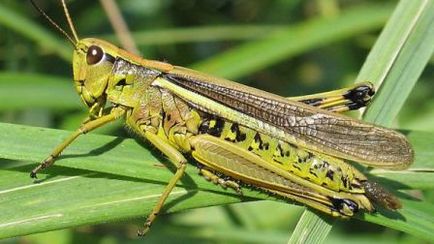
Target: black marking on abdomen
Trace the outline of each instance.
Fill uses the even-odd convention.
[[[284,163],[280,161],[273,158],[273,161],[282,165],[284,165]]]
[[[309,173],[314,176],[317,177],[319,176],[311,169],[309,169]]]
[[[280,143],[279,142],[276,148],[276,149],[280,155],[280,157],[283,157],[284,155],[284,153]]]
[[[232,133],[235,133],[236,137],[235,135],[235,141],[238,142],[244,141],[246,138],[246,134],[242,132],[241,131],[238,124],[237,123],[233,123],[231,127],[231,129],[230,127]]]
[[[332,181],[333,181],[334,171],[330,170],[328,170],[326,174],[326,177],[330,179]]]
[[[200,125],[198,129],[199,133],[202,134],[206,134],[208,132],[209,126],[210,121],[206,119],[200,124]]]
[[[348,181],[346,177],[344,176],[342,176],[341,179],[342,182],[344,187],[347,188],[348,186]]]
[[[259,150],[263,150],[264,148],[264,143],[260,135],[261,134],[257,132],[254,137],[255,143],[259,144],[258,145]]]
[[[205,118],[199,127],[199,133],[202,134],[208,134],[213,136],[220,137],[222,133],[223,129],[224,125],[225,127],[225,121],[221,118],[216,117],[212,118]]]

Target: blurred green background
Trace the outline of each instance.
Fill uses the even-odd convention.
[[[148,59],[155,59],[225,77],[284,96],[295,96],[336,89],[353,83],[368,53],[397,3],[393,1],[343,1],[329,0],[295,1],[281,0],[271,1],[249,0],[118,0],[119,7],[142,56]],[[75,129],[86,115],[86,109],[81,103],[72,85],[71,55],[72,48],[32,7],[27,1],[2,0],[0,4],[0,122],[71,130]],[[66,243],[89,242],[110,243],[169,240],[173,243],[286,243],[304,208],[273,201],[261,201],[192,210],[161,216],[156,222],[149,236],[142,240],[131,239],[145,218],[117,223],[102,224],[27,236],[1,241],[5,243]],[[434,131],[433,60],[432,58],[396,120],[395,127],[413,130]],[[379,243],[421,243],[418,238],[389,229],[357,220],[336,223],[327,239],[329,243],[349,242],[362,243],[375,241]],[[99,1],[77,1],[68,1],[71,14],[80,37],[98,37],[119,43],[110,23]],[[63,13],[57,1],[37,1],[51,17],[68,31]],[[96,132],[122,136],[127,136],[119,124],[101,129]],[[8,167],[15,163],[3,160],[0,167]],[[426,198],[432,200],[433,192],[426,192]]]

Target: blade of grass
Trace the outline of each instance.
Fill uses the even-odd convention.
[[[385,126],[389,126],[399,111],[428,61],[434,49],[432,42],[434,38],[434,1],[401,1],[396,8],[392,16],[386,25],[358,76],[357,81],[372,81],[378,85],[382,84],[381,89],[377,94],[364,115],[364,120]],[[308,221],[301,218],[291,238],[289,243],[304,243],[306,234],[312,232],[312,236],[318,230],[322,230],[311,243],[321,243],[331,229],[330,223],[321,220],[320,216],[316,216],[307,209],[304,214],[312,216]],[[408,222],[404,223],[401,219],[385,218],[381,215],[377,218],[366,217],[366,220],[394,228],[403,231],[408,231],[409,226],[421,213],[416,210],[406,214],[411,216]],[[424,228],[414,229],[413,234],[426,237],[431,233]],[[434,218],[432,214],[425,218],[431,222]],[[422,222],[426,225],[430,222]],[[417,178],[422,176],[418,173]]]
[[[0,154],[1,158],[30,161],[33,163],[19,166],[6,167],[4,163],[0,172],[0,210],[2,214],[0,218],[0,238],[26,234],[86,224],[145,216],[155,203],[172,174],[151,151],[143,148],[133,140],[99,135],[88,135],[70,147],[54,167],[39,176],[43,180],[38,184],[33,184],[28,174],[34,163],[45,157],[50,150],[70,132],[5,124],[0,124],[2,137],[0,144],[4,149]],[[169,212],[182,209],[228,203],[240,201],[240,197],[232,191],[226,191],[202,179],[197,173],[197,169],[190,167],[187,176],[183,178],[183,187],[177,187],[172,193],[166,208]],[[244,193],[246,200],[257,197],[266,198],[266,196],[246,189]],[[64,167],[64,163],[73,167],[73,169]]]
[[[386,126],[390,126],[395,118],[432,55],[434,51],[434,45],[432,44],[434,39],[434,2],[429,0],[419,0],[415,1],[401,1],[391,19],[389,23],[385,28],[366,61],[357,79],[359,81],[370,80],[380,88],[377,94],[374,98],[375,102],[368,107],[364,117],[365,120]]]
[[[424,0],[417,1],[401,1],[387,26],[374,47],[359,76],[359,80],[370,80],[381,85],[373,104],[367,109],[363,119],[385,126],[390,126],[418,79],[423,69],[428,62],[434,50],[432,43],[434,36],[434,1]],[[404,207],[395,216],[371,215],[365,215],[362,219],[403,231],[408,233],[408,228],[414,228],[413,234],[425,238],[432,235],[433,211],[432,204],[410,200],[403,200]],[[433,166],[430,159],[425,158],[424,163],[415,163],[413,167],[421,167],[430,171],[425,177],[433,178]],[[425,156],[416,152],[416,160]],[[431,225],[430,230],[423,227],[417,228],[421,225],[425,226]],[[400,182],[405,178],[399,177]]]
[[[392,5],[386,5],[366,4],[364,6],[346,10],[340,15],[333,18],[321,17],[313,19],[289,28],[279,33],[271,34],[269,38],[248,43],[240,46],[204,61],[193,65],[194,69],[201,70],[211,74],[222,76],[231,79],[237,78],[259,70],[283,60],[309,50],[323,46],[362,33],[379,28],[383,25],[392,10]]]
[[[303,213],[295,229],[288,242],[289,244],[308,243],[320,243],[324,242],[332,228],[333,223],[335,220],[327,216],[323,216],[319,217],[315,212],[305,210]]]
[[[198,242],[198,239],[204,242],[211,240],[216,243],[284,243],[286,236],[286,232],[281,232],[275,231],[263,230],[260,232],[253,230],[247,230],[244,228],[235,227],[227,228],[220,228],[201,226],[184,226],[182,227],[176,227],[168,229],[167,234],[174,236],[182,240],[181,243],[185,243]]]
[[[29,73],[18,73],[0,72],[0,98],[1,96],[0,110],[26,109],[31,108],[71,109],[74,109],[83,107],[78,96],[74,91],[71,79],[67,79],[59,77]],[[63,99],[56,99],[56,97],[60,97]],[[19,91],[19,95],[17,95],[17,91]]]
[[[213,26],[189,27],[172,29],[156,30],[149,30],[137,32],[132,32],[134,39],[138,45],[160,45],[180,43],[202,42],[217,41],[249,40],[266,38],[271,34],[281,31],[286,30],[289,26],[279,25],[231,25],[229,26]],[[104,39],[115,41],[116,39],[114,35],[102,35]]]
[[[27,17],[22,16],[4,6],[4,5],[0,3],[0,24],[15,31],[20,34],[34,41],[45,50],[52,52],[58,55],[67,61],[70,62],[72,55],[71,47],[70,49],[64,41],[60,41],[60,37],[58,38],[40,26],[36,24]]]
[[[29,176],[29,172],[37,163],[48,155],[53,147],[63,140],[70,132],[50,129],[0,123],[0,133],[3,137],[0,141],[0,158],[11,160],[22,160],[29,163],[14,164],[0,161],[0,196],[2,200],[0,206],[0,237],[8,237],[76,226],[144,216],[149,212],[167,182],[173,175],[167,168],[171,165],[152,151],[144,148],[132,139],[90,134],[83,137],[69,147],[55,165],[39,176],[42,180],[39,184],[33,183]],[[267,195],[246,189],[242,189],[245,197],[241,198],[230,190],[224,190],[206,181],[198,175],[196,167],[188,167],[187,175],[173,193],[165,209],[166,213],[193,208],[239,202],[243,200],[262,199],[270,199]],[[431,151],[426,144],[433,144],[434,133],[410,132],[410,139],[428,135],[430,139],[423,144],[414,144],[417,153],[427,149]],[[404,218],[412,219],[411,212],[418,211],[405,204]],[[425,226],[421,236],[426,239],[434,236],[428,235]],[[419,231],[409,225],[405,231],[412,233]],[[433,180],[425,184],[433,185]],[[414,227],[420,229],[420,225]]]
[[[412,199],[404,199],[400,199],[404,207],[398,211],[393,213],[389,213],[385,212],[381,214],[377,213],[369,215],[367,214],[358,217],[359,219],[385,226],[408,233],[426,240],[434,240],[433,226],[434,220],[433,209],[434,211],[434,205],[425,201],[418,200]],[[432,173],[430,177],[432,178]]]

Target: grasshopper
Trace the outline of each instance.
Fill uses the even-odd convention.
[[[347,161],[356,161],[365,165],[395,170],[407,168],[413,161],[413,150],[404,136],[392,130],[351,118],[339,113],[365,107],[375,93],[371,83],[361,83],[341,90],[293,98],[286,98],[227,80],[163,62],[144,59],[102,40],[93,38],[79,39],[64,0],[62,4],[72,37],[57,24],[31,0],[37,10],[73,44],[73,79],[76,90],[89,110],[89,115],[79,128],[54,149],[52,153],[31,172],[31,177],[36,178],[37,172],[52,165],[63,150],[79,136],[119,119],[124,119],[129,130],[151,143],[173,163],[177,169],[146,221],[140,235],[146,234],[173,188],[183,175],[187,166],[186,154],[190,155],[198,163],[199,173],[209,180],[226,188],[231,188],[241,194],[242,186],[251,187],[312,208],[336,217],[348,218],[360,210],[373,213],[376,205],[393,210],[401,207],[399,200],[393,195],[358,171]]]

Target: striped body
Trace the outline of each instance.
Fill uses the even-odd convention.
[[[132,64],[120,58],[114,62],[114,68],[108,85],[116,88],[107,93],[107,98],[111,101],[118,101],[118,106],[128,106],[126,121],[129,130],[140,136],[146,131],[150,131],[167,140],[172,146],[185,153],[192,153],[195,149],[191,144],[191,139],[198,135],[207,134],[219,139],[249,153],[254,154],[268,163],[300,178],[298,184],[276,173],[264,173],[262,168],[252,165],[243,168],[217,159],[215,163],[225,169],[233,168],[241,174],[249,175],[255,178],[262,178],[268,182],[274,183],[293,188],[301,189],[305,192],[315,192],[326,189],[330,192],[346,192],[358,195],[362,198],[361,202],[367,202],[361,182],[367,179],[353,167],[339,159],[316,153],[297,147],[285,141],[273,138],[267,134],[261,133],[239,124],[200,110],[165,89],[151,85],[157,77],[164,77],[163,73]],[[250,185],[256,185],[250,180],[241,180],[227,172],[212,166],[202,165],[216,173],[228,176],[243,183]],[[267,192],[280,195],[285,197],[287,193],[281,191],[274,191],[264,187]],[[351,200],[354,209],[346,214],[352,215],[360,206]],[[310,189],[300,182],[311,182],[315,189]],[[123,99],[123,96],[132,97],[137,99]],[[368,203],[367,210],[372,210]],[[340,212],[339,208],[333,211]]]
[[[73,77],[76,90],[89,110],[89,115],[82,125],[52,151],[50,155],[31,171],[30,176],[35,179],[38,172],[52,165],[65,148],[79,136],[121,118],[125,118],[127,127],[136,134],[147,140],[166,156],[176,166],[176,170],[147,219],[139,235],[144,235],[161,210],[167,198],[183,175],[187,166],[187,160],[183,154],[190,154],[200,165],[199,172],[206,178],[224,187],[230,187],[240,193],[240,183],[301,203],[333,216],[350,217],[360,209],[370,212],[374,211],[373,202],[393,211],[402,207],[399,200],[376,183],[371,181],[343,160],[357,161],[366,165],[392,169],[405,169],[413,162],[414,154],[411,146],[404,136],[394,131],[338,114],[349,109],[364,107],[374,93],[371,84],[367,83],[348,89],[290,99],[192,70],[166,63],[141,58],[102,40],[91,38],[79,40],[70,18],[66,3],[62,0],[64,11],[74,38],[71,37],[31,0],[36,9],[74,45],[73,60]]]
[[[152,143],[177,166],[177,172],[162,196],[153,213],[157,213],[170,192],[184,172],[187,160],[183,154],[190,154],[201,166],[200,171],[220,183],[232,178],[230,185],[238,191],[236,181],[311,207],[335,216],[346,217],[353,216],[360,208],[372,213],[374,202],[392,210],[401,207],[398,199],[371,181],[342,159],[357,161],[368,165],[395,169],[408,167],[413,159],[413,150],[404,136],[391,130],[347,117],[326,109],[316,107],[315,103],[322,103],[323,99],[313,96],[292,100],[226,80],[170,64],[140,58],[101,40],[89,38],[78,42],[73,56],[75,87],[90,111],[90,126],[100,126],[117,118],[125,117],[127,126],[131,131]],[[362,94],[371,94],[369,87],[360,88],[341,95],[347,105],[337,107],[337,111],[345,111],[345,106],[357,108],[364,105],[367,97]],[[39,169],[47,167],[53,160],[49,159],[31,172],[33,177]],[[74,139],[75,135],[56,150],[52,155],[58,155],[64,146]],[[105,109],[108,102],[113,106],[110,110]],[[155,217],[151,214],[148,220],[152,222]],[[333,97],[331,105],[336,104]]]
[[[304,179],[337,192],[342,191],[356,193],[364,193],[360,182],[367,179],[355,169],[341,160],[323,155],[313,153],[280,140],[273,139],[269,136],[239,125],[240,124],[230,122],[220,118],[205,118],[202,123],[199,129],[199,133],[206,133],[232,143],[241,148],[240,150],[247,150],[259,156],[267,162],[283,169]]]

